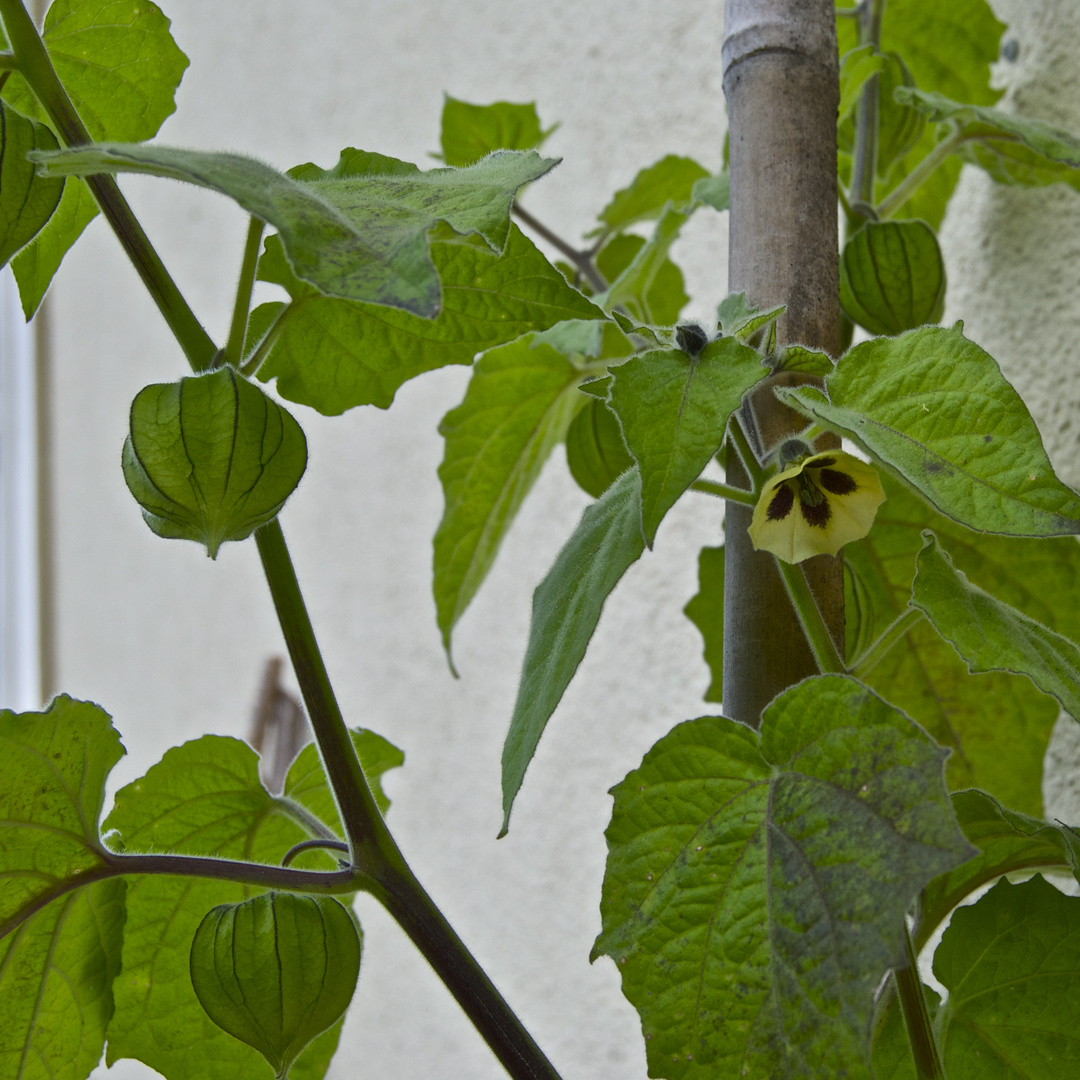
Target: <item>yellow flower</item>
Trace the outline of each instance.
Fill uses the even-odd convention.
[[[878,506],[884,501],[885,495],[875,470],[850,454],[840,451],[827,451],[806,456],[767,481],[754,512],[749,534],[756,549],[765,550],[790,563],[798,563],[817,554],[835,555],[843,545],[866,535],[872,526]]]

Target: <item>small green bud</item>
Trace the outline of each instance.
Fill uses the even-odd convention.
[[[359,972],[360,939],[350,913],[335,899],[269,892],[237,904],[225,904],[211,910],[198,926],[191,948],[190,971],[193,988],[209,1018],[222,1029],[263,1054],[279,1078],[284,1077],[305,1046],[344,1015],[354,992]]]
[[[130,432],[123,449],[122,463],[126,484],[142,508],[147,525],[159,536],[204,542],[211,557],[215,557],[222,542],[243,539],[276,516],[304,474],[307,459],[306,440],[297,422],[288,412],[229,366],[173,383],[148,385],[135,398],[130,409]]]

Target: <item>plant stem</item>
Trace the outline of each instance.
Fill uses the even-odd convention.
[[[918,1080],[947,1080],[933,1030],[910,935],[905,924],[904,937],[907,966],[893,971],[902,1013],[911,1048]]]
[[[557,1073],[411,871],[388,830],[368,786],[332,690],[281,530],[276,520],[256,530],[255,537],[272,597],[326,771],[332,786],[351,849],[357,884],[376,898],[388,910],[432,966],[514,1080],[559,1080]]]
[[[728,427],[728,437],[736,452],[740,462],[755,490],[760,489],[764,476],[764,471],[761,466],[756,453],[751,445],[738,413],[731,417]]]
[[[879,76],[875,74],[865,82],[856,111],[856,137],[851,184],[851,199],[872,206],[874,201],[878,151],[879,105]],[[881,26],[886,0],[866,0],[860,9],[858,42],[860,46],[872,45],[876,51],[880,44]]]
[[[588,281],[595,291],[599,293],[606,291],[608,284],[596,267],[590,255],[574,248],[521,207],[515,203],[513,213],[531,229],[556,248],[574,264]]]
[[[237,367],[242,359],[243,347],[258,259],[260,243],[266,224],[260,219],[252,216],[249,224],[228,339],[221,362]]]
[[[928,178],[954,151],[963,140],[963,135],[957,130],[938,143],[915,167],[890,193],[883,198],[876,208],[880,220],[886,220],[899,210],[903,205]]]
[[[266,333],[248,358],[240,365],[239,369],[242,374],[248,377],[254,376],[265,360],[284,327],[289,313],[294,310],[294,300],[283,304]]]
[[[0,55],[0,71],[15,71],[19,70],[19,65],[13,53],[3,51]]]
[[[216,352],[215,346],[176,286],[111,176],[98,175],[84,178],[102,211],[195,371],[207,370],[212,366]],[[55,127],[62,141],[70,147],[93,142],[56,74],[35,25],[20,0],[0,0],[0,13],[17,65]]]
[[[776,564],[819,671],[823,673],[845,673],[845,667],[800,566],[776,559]]]
[[[855,678],[861,679],[916,625],[925,617],[922,611],[909,607],[891,623],[875,642],[870,645],[851,667],[850,672]]]
[[[691,485],[692,490],[751,506],[755,506],[757,502],[757,496],[752,492],[722,483],[708,480],[698,480]]]

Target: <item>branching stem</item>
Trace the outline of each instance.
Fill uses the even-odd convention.
[[[741,503],[748,506],[755,506],[757,502],[757,497],[754,492],[749,491],[719,482],[707,480],[698,480],[691,485],[691,489],[723,499]]]
[[[574,248],[515,202],[513,213],[526,225],[549,243],[574,264],[598,294],[607,290],[608,284],[595,265],[591,254]]]
[[[891,623],[877,640],[870,645],[866,650],[853,664],[850,670],[854,677],[861,679],[915,626],[925,618],[924,613],[916,608],[908,608]]]
[[[889,194],[885,196],[876,208],[880,220],[886,220],[898,211],[903,205],[928,178],[956,149],[965,140],[960,131],[955,131],[938,143]]]

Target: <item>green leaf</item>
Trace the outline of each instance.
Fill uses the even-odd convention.
[[[223,542],[243,539],[276,516],[303,476],[307,461],[306,439],[294,418],[262,391],[227,366],[203,375],[146,387],[135,397],[130,410],[130,432],[123,448],[122,466],[129,489],[141,506],[146,523],[156,535],[204,542],[212,559]]]
[[[44,179],[36,175],[34,167],[26,158],[27,151],[38,149],[55,149],[59,144],[49,128],[24,117],[0,103],[0,266],[4,265],[39,232],[53,214],[62,196],[65,181]]]
[[[439,428],[447,443],[439,472],[445,499],[444,515],[434,538],[434,589],[438,623],[448,655],[452,631],[484,579],[519,508],[554,447],[563,439],[572,418],[582,401],[575,389],[582,374],[550,345],[535,346],[531,335],[485,353],[477,363],[463,403],[446,415]]]
[[[897,100],[917,108],[932,122],[954,124],[963,139],[956,151],[962,159],[984,168],[997,182],[1013,185],[1041,186],[1062,181],[1080,190],[1080,137],[1045,122],[1016,116],[991,108],[957,103],[939,93],[929,93],[913,88],[897,88]]]
[[[672,210],[687,211],[695,199],[694,184],[710,178],[709,171],[690,158],[669,154],[656,163],[639,171],[630,185],[618,191],[597,217],[603,226],[592,234],[605,233],[624,229],[638,222],[660,218],[670,202]]]
[[[616,787],[602,902],[603,930],[593,950],[617,961],[625,993],[641,1014],[651,1076],[693,1080],[724,1076],[757,1078],[828,1076],[869,1078],[869,1026],[875,988],[888,969],[902,962],[904,918],[912,899],[929,880],[973,854],[957,828],[942,781],[943,753],[916,725],[851,678],[828,676],[810,679],[783,693],[765,709],[760,734],[719,716],[682,723],[652,748],[638,768]]]
[[[0,712],[0,1000],[4,1002],[0,1032],[0,1077],[25,1080],[85,1080],[100,1059],[113,1006],[113,980],[119,970],[124,918],[124,886],[122,880],[93,881],[104,865],[97,831],[107,775],[125,752],[107,714],[97,706],[60,695],[44,713]],[[71,892],[80,879],[93,883]]]
[[[950,993],[938,1016],[943,1063],[951,1080],[974,1080],[988,1076],[1008,1080],[1059,1080],[1080,1070],[1080,996],[1075,992],[1080,973],[1080,897],[1066,896],[1037,876],[1018,886],[1002,880],[974,905],[957,909],[934,957],[934,973]]]
[[[705,177],[696,181],[693,186],[691,196],[692,203],[702,203],[708,205],[721,212],[730,209],[730,173],[725,169],[719,173]]]
[[[442,283],[443,307],[437,319],[429,320],[395,309],[327,298],[291,275],[275,238],[268,241],[259,269],[259,278],[286,286],[293,301],[282,317],[278,336],[258,374],[263,381],[277,377],[277,391],[285,398],[309,405],[331,416],[363,403],[388,408],[398,387],[418,374],[450,364],[470,364],[477,353],[512,340],[528,332],[545,329],[567,319],[601,319],[602,312],[572,287],[517,228],[512,225],[504,252],[496,256],[483,245],[457,236],[432,243],[431,254]]]
[[[310,742],[301,751],[290,767],[286,776],[283,794],[306,808],[344,839],[344,830],[339,818],[336,804],[315,744]],[[349,730],[353,745],[380,812],[385,815],[391,803],[382,788],[381,778],[384,773],[403,764],[404,753],[383,737],[367,729],[355,728]]]
[[[114,988],[116,1011],[109,1029],[107,1064],[128,1057],[136,1058],[172,1080],[271,1080],[273,1072],[259,1053],[222,1031],[208,1019],[191,985],[189,952],[195,931],[207,912],[219,904],[243,901],[254,890],[226,881],[149,874],[129,879],[122,972]],[[271,797],[259,782],[257,754],[238,739],[207,736],[169,751],[145,776],[119,791],[105,826],[117,830],[125,851],[169,851],[278,864],[291,846],[311,836],[296,822],[288,801]],[[326,1063],[325,1047],[315,1043],[298,1062],[293,1074],[316,1080],[323,1074],[308,1064],[314,1054],[317,1063]]]
[[[353,920],[346,908],[333,897],[312,897],[273,891],[236,904],[220,905],[207,914],[198,927],[190,951],[191,984],[208,1015],[219,1027],[262,1054],[278,1076],[284,1078],[304,1048],[345,1014],[355,989],[360,966],[360,940]]]
[[[843,122],[854,109],[862,93],[865,84],[869,78],[881,71],[887,59],[882,55],[876,52],[872,43],[848,50],[841,58],[840,69],[840,101],[838,111],[838,122]]]
[[[627,287],[643,290],[632,296],[628,291],[620,301],[631,306],[643,317],[661,325],[670,325],[676,321],[680,312],[689,299],[681,270],[666,256],[654,264],[650,264],[646,272],[638,276],[636,285]],[[648,258],[646,239],[633,234],[616,234],[596,256],[597,268],[607,281],[616,282],[638,257]]]
[[[470,104],[445,94],[441,128],[442,159],[448,166],[466,166],[475,163],[491,152],[500,149],[529,150],[538,148],[559,125],[542,130],[535,103],[521,104],[498,102],[486,106]]]
[[[667,254],[690,214],[670,207],[664,209],[650,239],[641,246],[625,269],[614,279],[606,292],[596,297],[596,302],[608,312],[622,304],[633,318],[647,324],[660,321],[653,308],[656,298],[653,294],[654,287],[662,285],[665,268],[671,264]],[[677,309],[667,322],[675,322],[683,303],[668,287],[661,290],[662,295],[670,302],[657,306],[662,308],[660,314],[670,315],[677,302]]]
[[[703,654],[711,674],[711,682],[703,697],[706,702],[722,703],[723,655],[724,563],[724,547],[703,547],[699,553],[698,570],[699,590],[684,608],[684,613],[701,633],[704,645]]]
[[[745,391],[768,373],[756,351],[727,336],[706,345],[693,359],[680,350],[651,351],[637,356],[613,369],[614,382],[608,403],[619,418],[627,445],[641,469],[643,529],[646,542],[651,549],[660,521],[692,482],[696,480],[723,442],[729,415],[737,408]]]
[[[595,498],[599,497],[619,476],[635,463],[626,446],[618,420],[603,400],[591,396],[570,423],[566,436],[567,463],[572,476],[581,488]]]
[[[831,357],[826,353],[796,345],[783,347],[776,361],[775,371],[796,372],[822,378],[832,373],[835,365]]]
[[[170,21],[151,0],[56,0],[47,7],[42,38],[65,88],[93,139],[141,142],[152,137],[175,108],[174,94],[189,62],[170,36]],[[84,182],[73,178],[67,182],[60,208],[31,245],[12,263],[27,320],[34,314],[64,255],[97,212],[97,206]],[[3,99],[21,112],[51,126],[21,74],[13,73],[3,90]]]
[[[1046,456],[1038,430],[1018,394],[1003,377],[994,358],[962,335],[962,323],[950,328],[926,327],[892,338],[881,338],[861,343],[843,355],[827,381],[828,398],[814,387],[777,389],[780,399],[853,440],[880,462],[892,468],[942,512],[971,528],[1009,535],[1052,536],[1080,532],[1080,498],[1057,479]]]
[[[998,21],[987,0],[956,0],[944,6],[933,0],[889,0],[882,23],[881,51],[899,53],[919,88],[944,94],[956,100],[991,106],[1002,94],[990,86],[991,66],[998,60],[1004,24]],[[949,160],[898,209],[898,216],[926,221],[932,228],[938,228],[961,171],[959,161]],[[878,201],[896,187],[931,150],[936,142],[933,129],[928,127],[913,149],[892,168],[888,182],[878,185]],[[855,20],[843,19],[838,22],[838,36],[841,55],[856,45]],[[840,6],[848,6],[846,0],[840,0]]]
[[[1080,874],[1080,836],[1067,826],[1049,823],[1004,807],[989,794],[977,790],[956,792],[951,798],[959,823],[966,837],[981,852],[977,857],[936,878],[925,889],[913,938],[917,951],[929,940],[935,930],[963,900],[979,888],[1006,874],[1042,868],[1059,867],[1070,869],[1075,876]]]
[[[928,323],[938,323],[944,311],[946,282],[945,264],[934,231],[922,221],[869,221],[845,244],[840,263],[840,301],[847,316],[874,334],[897,334]]]
[[[500,836],[507,832],[512,805],[544,729],[580,663],[600,617],[604,602],[627,570],[643,553],[645,546],[641,530],[641,484],[638,469],[628,470],[594,503],[585,510],[579,525],[534,593],[529,640],[510,728],[503,748],[502,773],[504,819]]]
[[[907,66],[897,53],[889,53],[885,55],[886,65],[879,77],[878,136],[877,175],[887,181],[895,164],[906,156],[919,142],[923,135],[926,125],[925,118],[916,110],[896,98],[896,88],[914,86],[914,80]]]
[[[333,169],[324,170],[307,163],[285,175],[255,159],[236,154],[191,151],[151,145],[133,146],[102,143],[93,146],[33,155],[44,175],[89,175],[95,173],[134,172],[175,179],[220,192],[276,228],[294,274],[326,295],[401,308],[430,319],[441,309],[439,277],[429,255],[428,230],[442,221],[461,234],[479,233],[498,252],[504,248],[509,232],[509,212],[518,188],[548,172],[556,163],[533,152],[501,151],[468,168],[421,171],[412,164],[350,148],[343,151]]]
[[[912,629],[864,678],[880,694],[917,720],[940,743],[953,749],[946,772],[952,789],[976,786],[992,792],[1006,804],[1029,813],[1041,813],[1043,758],[1060,707],[1024,678],[999,672],[974,676],[933,627],[924,622]],[[976,584],[993,589],[1002,599],[1069,637],[1080,632],[1080,551],[1074,538],[1050,538],[1039,542],[975,533],[934,512],[922,500],[890,477],[882,476],[887,496],[869,536],[845,547],[845,566],[857,587],[847,606],[849,635],[871,641],[908,608],[923,529],[933,529],[948,546],[957,564]]]
[[[924,535],[926,544],[919,556],[911,604],[925,612],[939,633],[953,646],[972,672],[1005,671],[1025,675],[1040,689],[1056,698],[1070,715],[1080,718],[1080,646],[1051,630],[970,583],[964,574],[955,568],[949,555],[939,547],[936,536],[929,532]]]
[[[785,305],[780,305],[768,310],[763,311],[749,304],[746,300],[744,292],[730,294],[718,305],[717,312],[721,330],[725,336],[733,336],[744,342],[750,338],[760,329],[779,317],[785,309]]]

